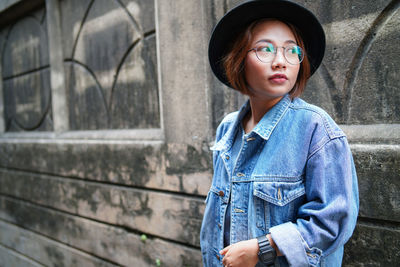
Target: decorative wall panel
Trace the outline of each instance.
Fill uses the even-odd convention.
[[[160,128],[159,101],[157,79],[156,48],[154,18],[154,1],[123,1],[97,0],[95,1],[61,1],[61,8],[63,37],[66,41],[64,51],[69,106],[70,126],[71,130],[122,129],[149,128]]]
[[[0,49],[2,57],[2,73],[4,108],[5,124],[5,131],[52,131],[51,102],[51,93],[49,75],[49,65],[48,46],[45,13],[43,9],[28,15],[2,30],[4,41]]]

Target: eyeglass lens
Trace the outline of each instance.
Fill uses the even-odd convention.
[[[265,45],[260,46],[254,49],[259,60],[266,63],[271,62],[274,58],[276,54],[279,47],[275,47],[274,45],[270,43],[266,43]],[[283,52],[284,56],[289,63],[294,65],[299,64],[301,63],[304,57],[303,51],[302,51],[301,47],[300,47],[296,45],[290,45],[286,47],[281,47],[284,49]]]

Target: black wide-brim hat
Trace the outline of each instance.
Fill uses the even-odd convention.
[[[321,63],[325,52],[325,34],[323,29],[318,20],[311,11],[300,5],[293,2],[282,0],[255,0],[248,1],[237,6],[225,14],[214,28],[210,39],[208,51],[210,64],[213,72],[219,80],[228,86],[232,87],[226,78],[222,60],[229,51],[228,50],[240,32],[244,30],[253,21],[265,18],[273,18],[293,24],[299,31],[304,43],[307,56],[310,62],[310,71],[311,75],[315,72]]]

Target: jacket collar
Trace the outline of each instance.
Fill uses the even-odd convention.
[[[286,94],[281,100],[266,113],[260,121],[254,128],[251,132],[253,132],[258,135],[265,140],[268,140],[272,133],[290,105],[291,101],[290,97]],[[250,104],[248,99],[245,104],[242,106],[232,124],[230,125],[225,134],[210,150],[225,151],[229,150],[233,143],[234,138],[236,133],[243,118],[250,109]],[[251,133],[246,134],[250,135]]]

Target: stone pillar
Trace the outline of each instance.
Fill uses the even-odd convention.
[[[209,73],[207,59],[207,52],[208,34],[205,30],[206,17],[204,11],[205,0],[200,1],[196,0],[157,0],[156,5],[159,60],[160,83],[162,94],[162,102],[163,125],[167,143],[184,143],[189,144],[198,142],[209,138],[210,134],[209,130],[211,125],[210,118],[209,88],[207,82]]]
[[[69,120],[66,89],[65,82],[65,75],[63,61],[63,46],[60,19],[60,9],[58,0],[46,0],[47,21],[49,46],[50,68],[50,80],[52,96],[52,102],[54,130],[56,132],[68,131],[69,126]]]

